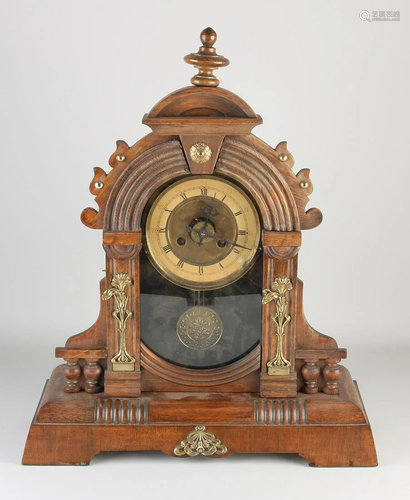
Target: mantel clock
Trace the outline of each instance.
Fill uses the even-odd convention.
[[[301,231],[319,226],[323,216],[317,208],[305,209],[313,189],[309,168],[293,173],[294,159],[283,141],[273,149],[251,133],[263,120],[238,96],[221,88],[213,71],[230,63],[215,50],[216,33],[209,27],[201,33],[202,47],[184,58],[199,71],[191,80],[192,85],[177,91],[160,100],[142,120],[153,131],[131,147],[121,140],[110,158],[110,173],[95,167],[90,189],[100,209],[86,208],[81,215],[82,222],[90,228],[103,230],[103,245],[106,255],[106,274],[101,283],[101,311],[96,323],[84,332],[69,338],[65,346],[56,349],[56,356],[66,361],[54,370],[44,390],[28,436],[23,464],[86,464],[100,451],[137,450],[160,450],[175,457],[226,457],[233,453],[297,453],[316,466],[376,466],[377,460],[371,430],[358,389],[347,370],[338,364],[347,354],[332,338],[319,333],[308,324],[303,313],[303,287],[297,273],[298,254],[301,244]]]

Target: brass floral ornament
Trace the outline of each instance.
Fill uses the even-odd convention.
[[[205,163],[209,161],[212,155],[212,150],[207,144],[200,142],[192,145],[190,149],[190,153],[189,153],[192,160],[196,163]]]
[[[266,289],[262,290],[262,304],[267,304],[274,300],[276,305],[276,314],[271,317],[277,328],[276,337],[277,335],[277,351],[275,357],[267,363],[268,371],[268,375],[287,375],[290,373],[291,363],[284,357],[283,348],[283,341],[285,334],[284,328],[291,319],[291,318],[286,312],[288,304],[285,297],[287,292],[293,289],[293,286],[289,278],[285,277],[277,277],[272,286],[272,290]]]
[[[102,296],[102,300],[108,300],[112,297],[114,297],[116,303],[117,309],[113,311],[112,315],[118,322],[118,328],[120,335],[120,349],[117,355],[112,358],[111,361],[113,365],[113,371],[134,371],[135,367],[135,358],[130,355],[127,351],[126,344],[127,321],[132,316],[132,312],[127,309],[128,297],[125,292],[125,288],[132,285],[131,277],[124,273],[117,273],[111,282],[111,288],[105,290]]]
[[[196,426],[194,431],[188,434],[187,436],[174,450],[175,455],[180,456],[186,455],[191,456],[203,455],[204,456],[210,456],[215,454],[220,455],[227,453],[228,449],[223,445],[222,445],[220,440],[216,438],[213,434],[206,432],[206,426]]]

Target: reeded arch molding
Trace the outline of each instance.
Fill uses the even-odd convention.
[[[317,209],[312,209],[305,213],[305,207],[309,199],[307,195],[313,191],[309,177],[309,169],[304,169],[296,176],[291,169],[294,163],[293,158],[287,149],[286,143],[280,143],[275,150],[253,135],[245,137],[226,137],[222,145],[215,172],[244,185],[254,199],[260,211],[264,229],[270,231],[296,231],[316,227],[322,220],[321,212]],[[110,163],[114,169],[108,176],[102,169],[95,169],[95,176],[90,186],[91,193],[97,194],[96,200],[100,208],[100,213],[90,208],[83,211],[82,220],[87,226],[112,231],[137,231],[141,229],[142,213],[151,195],[165,183],[189,174],[188,168],[180,141],[175,138],[152,144],[146,137],[143,141],[151,147],[145,148],[135,146],[130,148],[120,140],[116,152],[111,156]],[[134,158],[121,168],[115,164],[117,158],[123,153],[129,157],[134,152]],[[101,194],[95,189],[96,181],[105,185]],[[301,182],[308,183],[308,189],[301,189]],[[280,156],[287,161],[279,160]]]
[[[317,227],[321,222],[323,217],[320,209],[312,208],[306,212],[306,206],[309,201],[309,196],[313,191],[313,186],[309,176],[310,169],[302,169],[296,176],[292,169],[295,163],[293,157],[287,148],[287,142],[280,142],[274,150],[262,140],[253,135],[237,137],[226,137],[215,168],[215,172],[227,175],[246,186],[255,199],[262,214],[264,229],[268,231],[298,231]]]
[[[214,172],[228,176],[245,186],[253,197],[260,209],[264,229],[271,231],[300,231],[299,215],[296,204],[291,191],[280,171],[264,157],[248,145],[237,139],[227,137],[224,142]]]
[[[189,172],[180,141],[176,139],[158,145],[136,158],[124,173],[113,186],[112,195],[108,201],[104,219],[104,225],[108,230],[119,231],[133,231],[141,229],[141,221],[143,210],[151,195],[160,187],[171,180],[180,178]]]

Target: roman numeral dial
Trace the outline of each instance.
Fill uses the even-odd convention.
[[[239,187],[227,180],[215,176],[195,175],[176,182],[165,189],[151,201],[145,227],[146,251],[155,269],[172,282],[185,288],[196,290],[203,290],[221,288],[235,281],[248,271],[255,261],[259,248],[261,231],[259,217],[253,202]]]

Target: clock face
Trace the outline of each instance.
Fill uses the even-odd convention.
[[[235,282],[251,268],[256,258],[260,241],[260,225],[258,213],[248,196],[239,188],[227,180],[213,176],[203,176],[197,175],[178,181],[167,188],[156,198],[149,211],[146,223],[146,240],[147,252],[154,267],[170,281],[182,287],[194,290],[209,290],[221,288]]]

